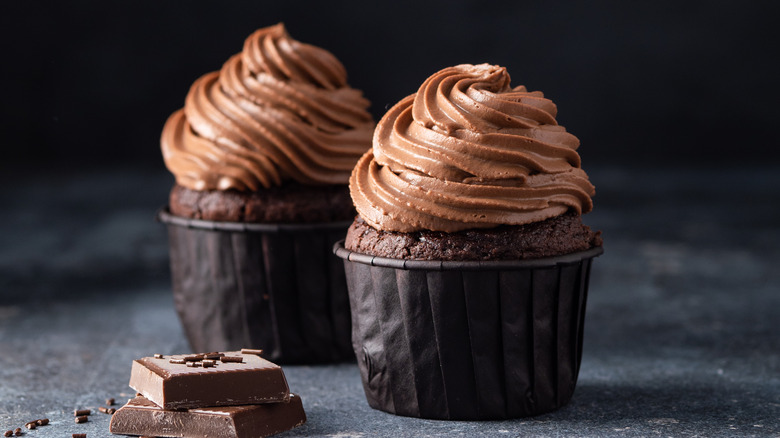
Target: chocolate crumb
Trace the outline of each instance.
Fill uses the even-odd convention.
[[[348,230],[345,242],[346,249],[367,255],[403,259],[462,261],[517,260],[549,257],[587,250],[603,244],[600,232],[595,232],[582,223],[580,215],[575,212],[569,212],[546,220],[523,225],[505,225],[493,228],[464,230],[450,233],[424,230],[407,233],[375,230],[358,216]]]
[[[91,410],[87,409],[76,409],[78,410],[74,410],[74,416],[78,417],[81,416],[86,416],[91,414]]]
[[[4,433],[4,437],[9,437],[13,436],[13,432],[14,433],[12,430],[8,430]]]
[[[75,418],[75,423],[83,423],[88,421],[88,419],[87,415],[83,415]]]
[[[21,436],[23,433],[21,428],[17,428],[14,430],[14,434],[17,436]]]
[[[352,220],[356,214],[346,184],[308,185],[288,181],[281,187],[276,187],[255,191],[241,192],[234,190],[196,190],[177,185],[173,187],[169,197],[169,208],[173,215],[183,217],[217,221],[275,223],[308,223],[342,221]]]

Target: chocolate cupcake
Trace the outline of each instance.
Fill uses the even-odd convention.
[[[344,259],[352,314],[353,342],[367,399],[371,407],[400,415],[439,419],[478,420],[524,417],[551,411],[567,403],[573,393],[580,365],[586,297],[591,260],[602,252],[601,235],[582,224],[581,215],[591,210],[594,189],[580,165],[579,140],[556,123],[556,106],[540,92],[529,92],[522,86],[512,88],[505,68],[486,64],[449,67],[428,78],[416,92],[390,109],[377,126],[372,147],[354,168],[350,182],[351,194],[359,214],[350,228],[345,242],[334,245],[335,253]]]
[[[281,24],[257,30],[247,38],[242,51],[229,59],[218,72],[207,73],[194,82],[181,109],[170,115],[160,138],[165,165],[176,177],[167,208],[160,212],[159,219],[168,225],[174,300],[187,336],[194,351],[218,351],[250,346],[264,349],[269,360],[282,363],[314,363],[346,360],[354,357],[350,345],[350,315],[343,270],[331,251],[332,244],[342,237],[355,214],[347,186],[352,167],[369,146],[374,124],[367,110],[369,104],[360,91],[348,86],[344,67],[329,51],[293,40]]]

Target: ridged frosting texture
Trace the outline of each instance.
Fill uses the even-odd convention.
[[[427,79],[415,94],[405,98],[388,111],[378,124],[373,136],[373,149],[364,154],[353,171],[350,181],[351,194],[360,216],[378,230],[405,232],[424,230],[451,232],[467,229],[524,224],[547,219],[570,210],[585,213],[591,210],[594,189],[580,165],[579,140],[556,122],[557,107],[539,91],[530,92],[523,86],[511,87],[509,75],[504,67],[483,64],[479,65],[460,65],[441,70]]]
[[[323,49],[296,41],[289,36],[282,24],[257,30],[245,40],[243,51],[231,57],[219,71],[206,74],[194,82],[186,98],[184,108],[173,113],[165,124],[161,138],[161,146],[166,166],[175,176],[178,184],[195,190],[228,189],[251,191],[280,185],[288,179],[305,184],[347,184],[352,169],[359,158],[370,147],[374,123],[367,109],[369,104],[360,91],[348,86],[345,68],[332,54]]]

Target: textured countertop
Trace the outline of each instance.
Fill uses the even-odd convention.
[[[709,436],[780,436],[780,268],[780,167],[756,170],[588,169],[597,190],[595,211],[586,216],[586,223],[604,231],[605,253],[594,262],[588,302],[583,360],[577,388],[570,404],[556,412],[532,418],[495,422],[446,422],[399,417],[372,410],[366,405],[356,365],[284,366],[291,389],[302,397],[309,422],[281,436]],[[74,408],[98,408],[111,396],[121,405],[134,392],[127,386],[132,359],[156,353],[189,352],[173,307],[169,284],[166,230],[152,220],[156,209],[164,203],[172,180],[166,173],[119,171],[114,172],[41,176],[38,180],[2,175],[0,233],[0,433],[41,417],[50,418],[51,424],[24,433],[29,437],[67,436],[80,431],[91,437],[108,437],[108,415],[93,412],[88,423],[74,424],[72,412]]]

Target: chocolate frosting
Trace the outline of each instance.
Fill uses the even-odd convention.
[[[161,138],[161,146],[166,166],[175,176],[178,184],[195,190],[232,189],[245,191],[281,185],[284,180],[294,180],[304,184],[347,184],[351,170],[360,156],[369,148],[374,123],[367,109],[369,104],[360,91],[348,86],[344,66],[329,51],[291,39],[282,23],[258,30],[246,39],[243,50],[229,59],[219,72],[208,73],[194,82],[186,98],[184,108],[173,113],[166,122]]]
[[[387,112],[378,124],[373,137],[373,149],[364,154],[353,171],[350,181],[351,194],[360,216],[378,230],[405,232],[424,230],[451,232],[465,229],[524,224],[544,220],[571,210],[581,214],[591,210],[594,190],[585,172],[580,169],[579,140],[556,122],[557,106],[540,92],[528,92],[524,86],[510,87],[510,77],[504,67],[483,64],[479,65],[460,65],[441,70],[427,79],[416,93],[402,100]]]

